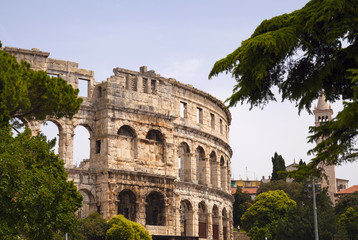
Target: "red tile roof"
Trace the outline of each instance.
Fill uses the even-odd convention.
[[[246,192],[251,195],[256,195],[258,188],[254,187],[250,188],[244,188],[243,187],[242,192]]]
[[[358,191],[358,185],[354,185],[354,186],[348,188],[341,191],[337,193],[338,195],[351,194],[357,191]]]
[[[247,187],[245,188],[246,187],[242,188],[242,192],[245,192],[251,195],[256,195],[257,193],[258,187]],[[232,187],[231,190],[231,194],[234,195],[236,193],[237,189],[236,187]]]

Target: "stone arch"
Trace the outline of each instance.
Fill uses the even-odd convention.
[[[198,184],[207,184],[206,176],[207,174],[206,157],[204,149],[200,146],[198,146],[195,153],[196,161],[196,173]]]
[[[117,213],[120,214],[121,214],[126,218],[132,221],[136,221],[136,214],[137,210],[136,203],[136,197],[134,193],[130,190],[127,189],[123,190],[118,194],[118,208]]]
[[[179,179],[182,181],[189,181],[191,178],[191,157],[189,145],[185,142],[181,142],[178,148],[178,171]]]
[[[217,188],[218,186],[218,168],[217,157],[215,151],[212,151],[210,154],[210,182],[213,188]]]
[[[166,218],[165,211],[166,213],[165,201],[164,197],[162,193],[156,191],[152,191],[147,195],[146,200],[146,225],[166,226]]]
[[[137,148],[138,143],[137,139],[137,135],[134,129],[128,125],[123,125],[118,129],[117,133],[119,137],[118,140],[118,146],[120,146],[116,149],[118,150],[118,155],[119,159],[136,159],[137,157]]]
[[[212,226],[213,240],[218,240],[219,238],[219,220],[220,216],[219,215],[219,211],[217,205],[214,205],[212,211]]]
[[[158,130],[154,129],[150,129],[152,130],[149,130],[146,136],[146,139],[153,140],[158,142],[162,142],[164,141],[164,137],[162,133]]]
[[[42,122],[40,130],[42,134],[44,134],[47,138],[49,140],[56,138],[56,143],[54,149],[55,153],[58,153],[61,159],[62,157],[63,159],[63,152],[60,150],[62,150],[63,140],[64,140],[62,136],[63,130],[63,128],[60,122],[54,119],[48,119],[43,122]]]
[[[185,199],[180,202],[180,228],[181,236],[194,236],[194,230],[193,232],[194,226],[194,217],[192,205],[189,200]]]
[[[89,216],[92,213],[96,211],[96,205],[95,198],[91,192],[89,190],[85,189],[80,189],[79,191],[83,197],[82,207],[78,210],[78,216],[81,218],[85,218]]]
[[[199,224],[198,232],[199,238],[207,238],[208,236],[208,210],[207,206],[204,201],[201,201],[198,205],[198,226]]]
[[[226,191],[227,185],[227,170],[224,158],[225,157],[221,156],[220,161],[221,181],[220,180],[221,184],[221,189],[225,191]]]
[[[223,240],[227,240],[229,235],[229,231],[228,233],[229,228],[229,224],[228,217],[227,213],[226,208],[223,208],[222,213],[222,218],[223,234]]]
[[[164,142],[165,140],[163,135],[159,130],[151,129],[151,130],[147,132],[146,139],[150,141],[146,141],[146,147],[145,145],[147,155],[146,160],[153,161],[164,161]]]
[[[91,145],[90,141],[91,133],[91,128],[86,124],[79,124],[74,128],[73,137],[73,164],[76,166],[85,167],[89,162],[91,150]]]

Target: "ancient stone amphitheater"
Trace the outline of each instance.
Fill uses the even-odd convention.
[[[183,84],[171,78],[164,78],[144,66],[140,68],[139,72],[120,68],[113,69],[114,75],[102,82],[95,82],[93,71],[78,68],[78,63],[48,58],[49,53],[34,49],[30,50],[7,47],[2,49],[12,54],[19,60],[23,59],[30,63],[33,69],[46,71],[49,75],[59,76],[76,88],[81,81],[87,85],[87,92],[80,110],[72,119],[47,119],[57,125],[59,132],[59,156],[64,160],[69,179],[73,179],[84,198],[83,205],[79,213],[82,218],[97,210],[106,219],[118,214],[122,214],[129,219],[141,223],[154,236],[192,236],[204,239],[232,239],[232,197],[230,191],[230,161],[232,151],[229,145],[229,127],[231,120],[231,115],[222,102],[212,96],[189,85]],[[84,161],[77,167],[73,162],[73,145],[74,129],[80,125],[84,126],[90,134],[90,158]],[[27,122],[35,135],[39,133],[42,122]]]

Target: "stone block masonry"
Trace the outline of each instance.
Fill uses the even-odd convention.
[[[232,228],[232,206],[233,198],[230,193],[231,163],[232,150],[229,145],[229,128],[231,121],[231,114],[222,102],[210,95],[189,85],[183,84],[172,78],[165,78],[144,66],[137,72],[115,67],[113,75],[103,82],[95,82],[93,71],[78,68],[77,63],[49,58],[49,53],[34,49],[30,50],[7,47],[1,49],[12,54],[19,60],[25,60],[30,63],[33,69],[46,71],[49,75],[61,77],[77,89],[80,81],[85,81],[87,88],[80,111],[71,119],[46,119],[55,123],[59,130],[59,156],[64,160],[69,179],[74,181],[84,198],[82,207],[78,213],[82,218],[97,210],[106,220],[117,214],[122,214],[127,218],[143,225],[152,235],[175,236],[191,236],[203,239],[233,239]],[[73,143],[74,129],[79,125],[84,126],[90,134],[90,157],[77,166],[73,162]],[[39,133],[42,122],[28,122],[24,119],[25,123],[35,135]]]

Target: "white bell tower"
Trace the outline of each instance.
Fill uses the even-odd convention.
[[[332,120],[333,111],[330,106],[326,101],[325,95],[322,91],[321,94],[318,100],[318,103],[313,112],[314,112],[315,118],[315,126],[319,126],[324,124]],[[322,164],[318,166],[324,169],[323,170],[327,178],[328,179],[322,178],[321,183],[321,187],[323,188],[328,187],[328,193],[331,199],[333,204],[334,204],[334,195],[337,191],[336,182],[335,169],[335,165],[328,165]],[[319,139],[318,138],[317,143],[318,145],[322,140],[323,139]]]

